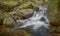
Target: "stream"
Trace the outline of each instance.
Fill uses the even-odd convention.
[[[19,23],[23,25],[16,25],[14,28],[15,30],[20,29],[25,29],[29,27],[30,27],[29,30],[31,34],[31,36],[48,36],[49,25],[50,27],[48,17],[46,11],[47,13],[47,6],[42,6],[41,5],[37,6],[39,8],[38,11],[34,11],[33,15],[31,15],[33,16],[27,19],[20,20],[16,20],[17,22],[21,22]]]

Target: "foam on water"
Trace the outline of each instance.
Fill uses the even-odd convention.
[[[33,16],[27,19],[21,20],[17,20],[17,22],[19,22],[23,23],[23,25],[18,27],[19,29],[22,28],[27,28],[29,26],[33,26],[32,29],[36,31],[38,29],[42,26],[43,26],[48,29],[49,29],[49,21],[47,17],[46,10],[47,12],[47,6],[38,6],[39,10],[40,11],[34,11],[34,12]],[[41,20],[42,18],[46,19],[42,21]]]

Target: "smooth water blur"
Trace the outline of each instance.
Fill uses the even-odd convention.
[[[22,25],[16,28],[16,27],[14,27],[15,29],[20,29],[23,28],[23,29],[31,26],[33,26],[31,27],[31,30],[34,30],[35,31],[34,34],[35,36],[37,36],[38,34],[40,34],[39,36],[43,36],[43,35],[46,35],[47,32],[43,32],[48,30],[44,30],[44,29],[49,29],[49,21],[47,17],[47,13],[46,12],[47,11],[47,6],[42,6],[40,5],[40,6],[37,6],[39,9],[38,11],[34,11],[34,13],[33,16],[27,19],[24,19],[24,20],[17,20],[17,22],[19,22],[22,23]],[[40,31],[40,33],[37,30],[39,30],[39,29],[43,31]],[[43,28],[41,28],[43,26]],[[37,31],[37,32],[36,31]],[[33,33],[33,32],[32,32]],[[36,33],[35,33],[36,32]]]

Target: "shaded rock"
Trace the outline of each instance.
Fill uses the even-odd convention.
[[[21,17],[23,17],[20,19],[27,19],[32,16],[34,12],[33,9],[24,9],[26,10],[22,13]],[[21,11],[20,10],[20,12],[21,12]]]

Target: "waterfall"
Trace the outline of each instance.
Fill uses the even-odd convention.
[[[17,28],[18,29],[24,28],[23,29],[28,27],[31,26],[32,26],[31,29],[32,30],[36,31],[42,27],[42,26],[47,29],[49,29],[49,22],[48,17],[46,13],[47,9],[47,6],[43,6],[39,5],[41,6],[36,6],[40,9],[38,11],[34,11],[34,12],[33,16],[27,19],[21,20],[17,20],[17,22],[22,22],[20,23],[24,24],[18,27]],[[16,26],[15,28],[16,30]]]

